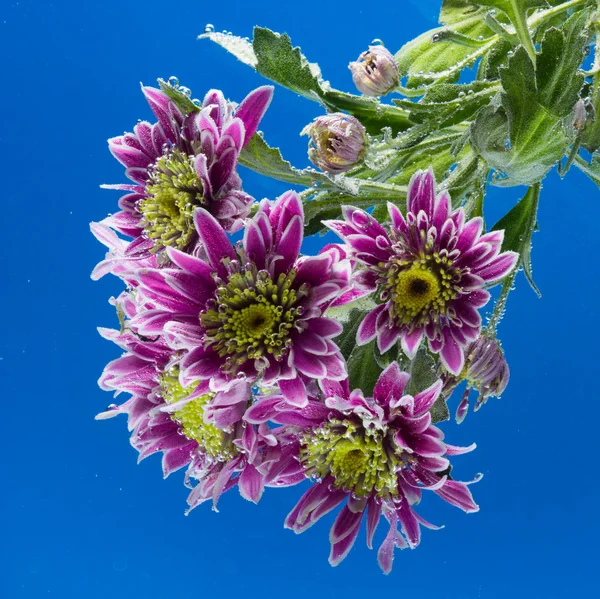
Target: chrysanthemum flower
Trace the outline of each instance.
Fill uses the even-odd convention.
[[[119,406],[113,405],[105,412],[98,415],[97,419],[106,419],[122,413],[127,413],[132,446],[138,451],[140,461],[157,452],[163,452],[162,464],[164,477],[187,465],[186,484],[193,488],[188,499],[191,508],[208,499],[212,499],[215,505],[223,492],[238,484],[242,497],[255,502],[259,500],[264,487],[264,478],[255,467],[261,463],[260,447],[275,443],[266,426],[256,427],[242,422],[242,416],[253,399],[250,387],[244,381],[235,381],[226,391],[210,392],[207,381],[201,381],[186,387],[181,387],[178,374],[177,357],[161,336],[149,339],[127,327],[123,332],[100,328],[101,334],[128,352],[107,365],[99,381],[100,388],[118,393],[130,393],[132,397]],[[134,318],[139,306],[127,293],[120,298],[119,307],[128,319]]]
[[[108,140],[110,152],[126,167],[126,174],[135,184],[103,186],[130,192],[119,200],[121,211],[104,220],[109,226],[134,239],[127,250],[128,254],[154,252],[166,246],[187,249],[192,247],[197,238],[193,223],[193,210],[200,206],[208,210],[228,232],[240,229],[248,215],[253,198],[244,192],[236,168],[239,153],[255,132],[271,100],[273,88],[266,85],[251,92],[234,111],[233,105],[225,100],[221,91],[212,90],[208,92],[199,111],[184,115],[163,91],[145,86],[141,89],[159,122],[155,124],[141,122],[134,127],[134,131]]]
[[[514,252],[500,253],[504,231],[495,231],[482,235],[483,221],[480,216],[466,221],[463,208],[452,210],[448,193],[436,195],[433,171],[415,173],[409,187],[406,218],[394,204],[388,204],[391,223],[388,230],[363,210],[350,207],[343,207],[344,221],[327,221],[327,225],[347,243],[356,258],[366,268],[355,277],[358,283],[376,292],[379,305],[364,318],[357,333],[357,343],[363,345],[376,337],[380,352],[388,351],[400,338],[404,352],[410,357],[414,356],[424,336],[428,338],[430,351],[440,354],[442,363],[453,374],[460,373],[464,365],[464,346],[478,338],[481,328],[481,317],[478,310],[489,301],[490,295],[485,287],[500,281],[514,268],[519,256]]]
[[[449,503],[467,512],[478,511],[466,483],[451,480],[447,474],[449,467],[448,457],[471,451],[475,446],[463,448],[446,445],[442,431],[432,425],[429,411],[439,396],[442,388],[441,380],[414,396],[404,393],[410,375],[401,371],[397,363],[392,363],[381,375],[374,389],[373,398],[365,398],[360,390],[349,391],[348,382],[321,381],[325,402],[313,398],[304,408],[294,408],[280,398],[274,397],[260,400],[247,411],[245,419],[252,423],[275,422],[285,426],[274,430],[281,446],[279,460],[263,464],[266,477],[279,485],[297,484],[299,470],[315,481],[288,516],[284,525],[297,533],[302,532],[341,503],[345,503],[330,530],[331,551],[329,561],[334,567],[343,560],[353,546],[364,515],[367,521],[367,545],[371,549],[375,531],[382,514],[391,526],[378,554],[379,565],[387,573],[391,570],[394,548],[416,547],[420,541],[420,525],[435,528],[420,517],[413,508],[421,499],[423,490],[432,491]]]
[[[139,315],[135,322],[142,334],[151,335],[163,330],[173,346],[185,353],[181,361],[182,384],[187,385],[199,380],[211,379],[212,390],[226,389],[235,379],[261,380],[262,384],[278,384],[288,401],[304,405],[307,400],[304,377],[341,379],[346,376],[346,366],[339,350],[332,339],[342,331],[341,324],[323,315],[326,309],[350,289],[351,266],[339,246],[329,247],[315,257],[299,256],[303,235],[303,206],[296,192],[288,192],[273,203],[262,201],[258,212],[245,228],[243,242],[233,245],[216,219],[204,209],[197,207],[194,217],[203,257],[186,254],[174,248],[166,249],[174,268],[143,269],[136,272],[139,296],[157,305],[157,309]]]

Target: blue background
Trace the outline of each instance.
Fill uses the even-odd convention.
[[[92,418],[112,400],[95,385],[105,363],[119,355],[119,350],[99,337],[94,327],[117,325],[108,297],[121,291],[118,281],[107,278],[93,284],[88,275],[105,250],[89,233],[88,223],[116,210],[117,192],[99,190],[98,184],[124,182],[123,170],[106,149],[106,138],[130,130],[138,118],[151,118],[138,85],[175,74],[201,98],[209,87],[221,87],[230,99],[239,100],[262,80],[215,45],[194,39],[209,22],[245,37],[256,23],[289,33],[337,88],[353,90],[347,65],[376,37],[393,49],[434,25],[440,3],[433,0],[397,1],[385,9],[363,2],[327,3],[320,0],[207,3],[172,1],[3,2],[0,11],[0,55],[3,83],[0,124],[3,264],[0,280],[3,323],[0,347],[2,453],[0,596],[4,598],[166,598],[223,596],[338,597],[414,596],[450,599],[598,596],[593,568],[598,565],[597,354],[598,267],[596,262],[598,189],[574,169],[563,182],[554,173],[545,181],[533,256],[536,280],[545,297],[539,301],[520,274],[500,333],[512,370],[511,385],[500,401],[494,400],[460,426],[445,424],[448,441],[458,444],[477,441],[479,450],[456,460],[456,474],[467,480],[481,470],[485,479],[473,488],[482,512],[469,516],[428,495],[419,511],[433,522],[447,524],[441,532],[425,531],[418,550],[397,552],[393,573],[387,578],[378,571],[375,554],[365,549],[363,532],[349,558],[334,570],[327,565],[329,517],[298,538],[281,525],[301,490],[268,491],[257,507],[232,492],[223,497],[218,515],[205,505],[184,518],[185,493],[180,472],[163,482],[157,455],[138,466],[122,418],[98,423]],[[300,167],[306,164],[306,143],[297,133],[321,108],[279,88],[262,126],[268,140]],[[523,190],[492,191],[487,202],[490,223],[507,210]],[[273,197],[285,188],[250,173],[243,173],[248,190],[257,197]]]

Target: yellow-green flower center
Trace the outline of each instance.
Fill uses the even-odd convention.
[[[459,290],[455,283],[458,274],[448,258],[434,253],[430,255],[421,255],[413,260],[403,259],[392,260],[385,275],[384,286],[392,302],[392,312],[397,323],[407,325],[422,325],[446,313],[448,302],[457,297]]]
[[[439,296],[440,292],[440,286],[437,278],[435,274],[425,268],[418,266],[414,266],[408,270],[398,273],[394,288],[394,302],[399,313],[401,312],[413,318],[425,308],[435,303]]]
[[[225,461],[231,459],[237,451],[226,432],[204,421],[204,413],[206,405],[214,398],[214,393],[208,393],[191,400],[178,410],[170,415],[181,427],[181,431],[188,439],[196,441],[203,452],[212,458],[221,461]],[[173,404],[191,395],[196,385],[181,387],[177,377],[172,373],[162,375],[161,382],[161,395],[167,404]]]
[[[400,449],[388,435],[387,431],[374,428],[367,428],[350,420],[341,420],[333,419],[315,430],[306,432],[301,440],[300,461],[303,465],[307,474],[320,480],[329,476],[333,478],[335,487],[351,492],[358,497],[366,497],[374,493],[381,497],[395,496],[398,492],[397,472],[409,465],[411,458]]]
[[[270,356],[279,361],[287,355],[291,344],[290,333],[302,311],[298,303],[309,292],[303,285],[298,289],[292,289],[295,272],[283,273],[274,281],[265,270],[258,272],[255,267],[251,266],[231,275],[226,286],[218,288],[215,305],[200,315],[200,320],[206,331],[205,339],[221,357],[227,357],[225,369],[233,374],[249,360],[254,360],[254,367],[259,371],[268,365]]]
[[[203,185],[196,173],[192,157],[174,148],[158,159],[150,174],[150,181],[146,189],[148,197],[140,202],[139,208],[143,215],[146,235],[155,241],[155,251],[166,245],[182,249],[188,246],[194,235],[193,212],[195,208],[205,203]]]

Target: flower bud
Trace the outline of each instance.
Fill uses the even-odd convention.
[[[579,131],[583,131],[585,127],[587,120],[588,116],[585,103],[582,99],[579,99],[574,108],[573,117],[573,122],[572,120],[573,127]]]
[[[369,46],[369,50],[362,53],[356,62],[351,62],[349,65],[352,75],[353,81],[359,91],[365,95],[376,97],[386,94],[397,86],[399,81],[399,70],[398,65],[393,55],[384,47],[380,45]]]
[[[308,155],[311,162],[324,171],[334,174],[340,173],[348,170],[360,162],[364,154],[366,143],[366,132],[359,120],[352,116],[341,113],[334,113],[318,117],[301,131],[301,135],[310,135]]]
[[[466,378],[470,386],[476,389],[480,393],[475,410],[490,397],[499,397],[507,386],[509,378],[509,369],[499,342],[484,335],[482,335],[467,348]]]

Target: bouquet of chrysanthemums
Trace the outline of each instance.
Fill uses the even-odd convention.
[[[189,510],[236,487],[243,498],[258,503],[265,490],[311,482],[284,522],[298,534],[334,509],[329,562],[335,566],[349,553],[364,519],[369,548],[382,517],[388,531],[376,555],[382,570],[390,572],[395,548],[416,548],[422,526],[436,529],[417,512],[423,495],[433,495],[468,513],[479,510],[467,481],[455,480],[451,470],[454,457],[474,449],[446,442],[450,405],[458,423],[506,388],[510,373],[496,331],[519,269],[534,289],[530,256],[542,179],[556,165],[562,176],[574,165],[600,184],[600,125],[595,116],[600,97],[600,60],[593,43],[600,24],[596,0],[443,0],[439,27],[407,43],[395,53],[376,42],[349,65],[357,95],[334,90],[287,36],[256,27],[253,42],[207,27],[201,37],[214,41],[268,79],[322,105],[323,114],[304,128],[314,169],[294,169],[257,129],[273,98],[273,86],[258,87],[237,104],[211,89],[199,101],[174,77],[141,90],[156,118],[109,140],[109,148],[131,182],[104,186],[124,192],[117,212],[92,226],[92,232],[109,250],[92,277],[113,273],[125,283],[124,292],[112,299],[121,327],[99,331],[125,352],[105,367],[100,387],[129,397],[98,415],[99,420],[126,413],[133,446],[141,459],[160,451],[164,476],[184,467]],[[521,200],[493,227],[483,219],[487,185],[528,187]],[[279,198],[256,200],[243,187],[239,165],[294,187]],[[333,231],[337,239],[314,256],[300,253],[304,237]]]

